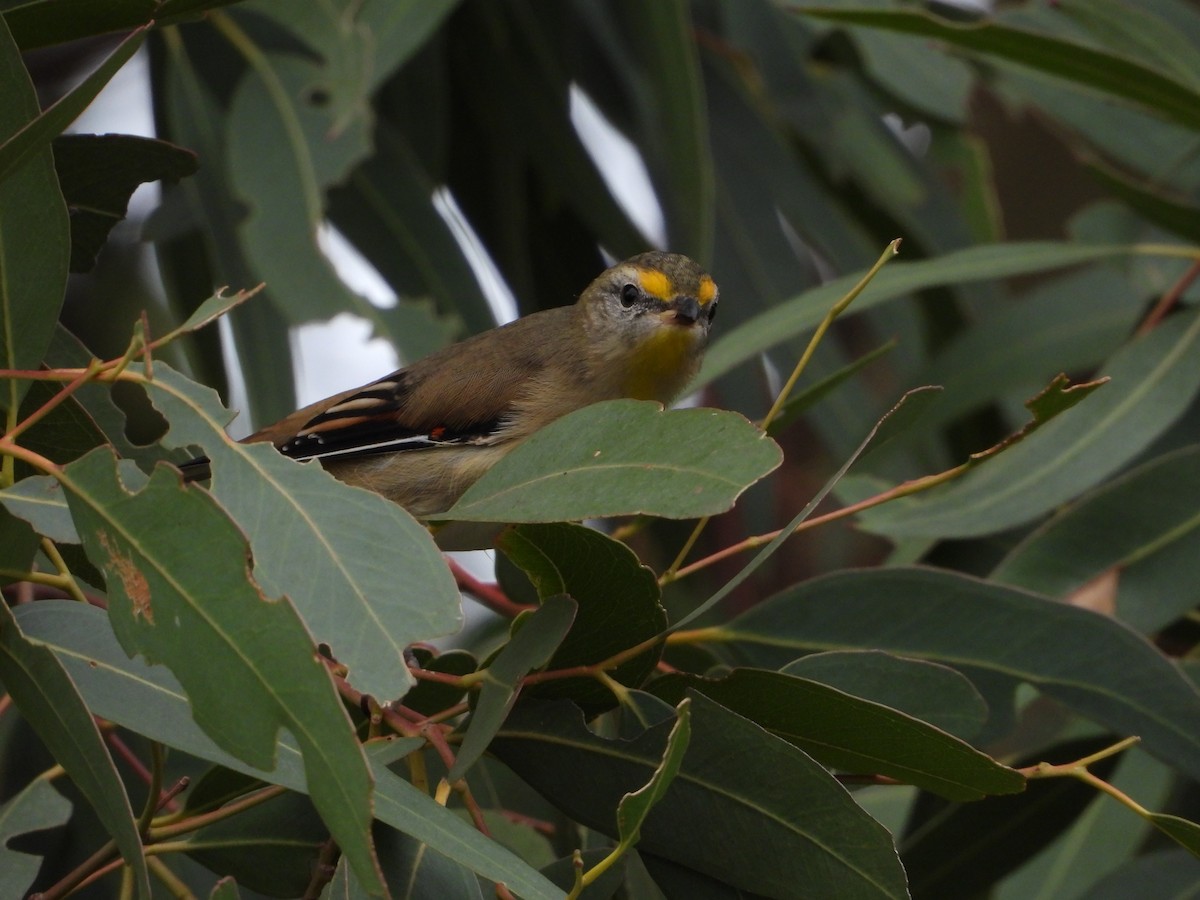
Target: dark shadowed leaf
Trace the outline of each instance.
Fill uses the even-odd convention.
[[[517,697],[520,679],[533,670],[545,665],[559,647],[571,626],[577,610],[577,604],[567,596],[561,595],[547,598],[539,609],[524,615],[514,623],[512,637],[487,667],[481,671],[482,686],[463,740],[447,778],[451,782],[459,780],[483,753],[504,721]]]
[[[1093,802],[1104,802],[1094,788],[1069,777],[1030,781],[1025,793],[969,804],[946,804],[932,798],[917,807],[916,815],[899,843],[914,900],[934,900],[950,896],[974,896],[1043,849]],[[1090,739],[1053,748],[1041,757],[1020,760],[1018,765],[1030,765],[1043,759],[1066,763],[1107,746],[1111,741]],[[1100,778],[1111,774],[1114,758],[1092,768]]]
[[[681,768],[669,790],[643,823],[638,847],[744,889],[770,896],[790,896],[797,884],[805,884],[814,896],[849,898],[907,897],[905,880],[888,833],[862,811],[827,772],[798,749],[700,695],[693,695],[692,737]],[[608,741],[588,731],[578,710],[567,703],[531,700],[517,706],[493,743],[492,752],[575,820],[614,837],[617,832],[616,811],[622,796],[647,783],[660,762],[672,721],[659,724],[632,741]],[[763,772],[787,773],[787,778],[763,778]]]
[[[807,14],[831,20],[935,38],[984,56],[995,56],[1136,103],[1192,128],[1200,129],[1200,93],[1194,88],[1128,57],[1074,41],[1064,40],[1042,33],[989,21],[968,24],[951,22],[918,10],[887,10],[823,8],[808,3],[797,3],[794,8]]]
[[[755,669],[737,669],[719,680],[679,674],[668,675],[652,684],[649,690],[673,703],[689,691],[697,691],[788,741],[830,768],[856,774],[881,774],[955,800],[975,800],[991,794],[1019,793],[1024,788],[1025,778],[963,742],[904,713],[806,678]]]
[[[281,735],[275,749],[278,763],[272,771],[262,771],[223,751],[196,725],[182,687],[166,667],[149,665],[140,657],[130,658],[118,644],[104,611],[69,601],[47,601],[20,606],[18,612],[22,626],[52,649],[74,679],[90,709],[98,715],[162,743],[261,780],[306,792],[307,786],[301,754],[291,735]],[[410,752],[411,744],[398,741],[375,741],[365,747],[375,780],[375,817],[413,836],[484,876],[505,883],[524,897],[553,899],[559,897],[550,884],[515,856],[475,830],[471,825],[387,769],[398,753]]]
[[[864,651],[833,651],[805,656],[783,667],[780,672],[820,682],[845,692],[901,711],[967,741],[978,734],[988,717],[987,704],[968,678],[948,666],[868,650]]]
[[[21,835],[62,826],[70,819],[72,804],[56,790],[49,780],[39,778],[29,782],[27,786],[0,807],[0,890],[6,896],[25,896],[38,873],[42,862],[38,855],[9,848],[9,841]]]
[[[0,268],[0,368],[29,369],[38,368],[52,336],[65,289],[70,242],[65,207],[57,185],[49,143],[55,127],[44,128],[33,87],[4,21],[0,18],[0,84],[4,84],[4,102],[0,104],[0,259],[4,260]],[[0,385],[0,410],[17,410],[28,383],[9,378]]]
[[[579,606],[573,625],[546,668],[557,669],[594,664],[661,633],[668,623],[662,604],[656,577],[627,546],[591,528],[563,523],[547,525],[521,525],[505,530],[497,541],[497,548],[525,572],[543,599],[559,594],[569,595]],[[616,702],[610,691],[590,678],[548,682],[531,687],[530,695],[549,697],[569,697],[591,712],[611,707]],[[650,674],[659,659],[659,649],[651,649],[607,673],[621,683],[636,688]]]
[[[1185,771],[1200,774],[1200,735],[1189,725],[1200,717],[1200,694],[1175,665],[1138,634],[1104,616],[1011,588],[944,571],[916,568],[837,572],[787,589],[728,623],[703,632],[711,640],[728,644],[736,657],[763,666],[779,666],[806,652],[836,649],[876,649],[1020,679],[1120,733],[1141,735],[1146,751]]]
[[[89,709],[62,665],[49,648],[23,634],[6,603],[0,603],[0,681],[18,709],[91,805],[133,872],[138,897],[150,898],[148,874],[133,810],[119,774]]]
[[[72,134],[58,137],[53,142],[54,162],[71,222],[71,272],[89,272],[113,225],[125,218],[130,197],[140,184],[155,181],[176,181],[195,172],[198,164],[196,154],[162,140],[129,135]]]

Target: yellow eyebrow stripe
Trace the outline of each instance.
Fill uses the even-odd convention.
[[[638,278],[642,289],[648,294],[660,300],[666,301],[671,300],[674,296],[673,286],[669,278],[662,272],[651,269],[638,268]]]
[[[714,282],[710,277],[706,275],[700,281],[697,300],[703,305],[707,305],[716,296],[716,286]]]

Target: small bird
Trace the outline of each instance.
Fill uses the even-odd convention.
[[[604,271],[585,289],[574,305],[541,311],[451,345],[374,382],[316,402],[245,438],[244,442],[270,442],[283,454],[297,460],[317,459],[337,479],[384,495],[419,518],[446,511],[478,478],[521,441],[563,415],[602,400],[626,398],[671,402],[694,376],[700,364],[718,304],[718,287],[697,263],[682,255],[656,251],[639,254]],[[208,477],[206,459],[183,466],[188,478]]]

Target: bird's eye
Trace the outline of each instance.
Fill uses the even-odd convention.
[[[710,324],[714,321],[716,316],[718,303],[716,299],[714,299],[709,303],[708,312],[708,320]]]
[[[621,303],[624,308],[630,308],[640,299],[641,293],[638,287],[631,283],[626,283],[621,290]]]

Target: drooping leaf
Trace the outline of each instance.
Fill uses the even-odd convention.
[[[724,625],[705,631],[709,639],[728,645],[737,658],[762,666],[783,665],[802,653],[835,649],[875,649],[1024,680],[1075,710],[1123,734],[1141,735],[1144,749],[1183,771],[1200,773],[1200,736],[1188,725],[1200,716],[1200,694],[1175,666],[1141,636],[1109,618],[1010,588],[945,571],[917,567],[843,572],[821,577],[785,590]]]
[[[977,735],[987,719],[987,704],[969,679],[950,667],[921,660],[909,659],[876,651],[832,651],[804,656],[783,667],[782,673],[820,682],[850,694],[899,710],[967,741]]]
[[[268,594],[287,594],[314,636],[330,646],[335,657],[350,668],[349,679],[358,688],[381,699],[400,697],[412,684],[403,655],[407,644],[450,633],[460,622],[459,596],[447,567],[427,532],[399,507],[373,493],[341,485],[318,466],[295,464],[266,444],[244,445],[231,442],[222,430],[230,414],[219,406],[215,393],[188,380],[161,363],[155,363],[153,380],[146,384],[152,401],[171,423],[163,442],[172,447],[201,446],[212,463],[211,493],[249,536],[254,551],[255,577]]]
[[[680,674],[669,675],[651,684],[652,692],[674,703],[687,691],[697,691],[788,741],[829,767],[851,773],[885,775],[951,799],[972,801],[991,794],[1017,793],[1024,789],[1025,778],[963,742],[906,714],[815,681],[777,672],[739,668],[718,680]]]
[[[169,665],[187,692],[196,720],[221,747],[258,769],[273,768],[278,729],[291,731],[302,751],[308,787],[324,820],[362,879],[374,891],[382,888],[370,840],[370,775],[353,729],[299,616],[286,601],[269,601],[249,576],[249,550],[242,535],[206,491],[183,485],[175,472],[160,465],[144,488],[133,494],[121,483],[113,451],[99,448],[65,468],[60,476],[88,556],[105,571],[109,592],[109,617],[126,651]],[[203,565],[197,565],[196,547],[204,547]]]
[[[278,763],[272,771],[259,770],[221,749],[195,723],[182,687],[166,667],[149,665],[140,657],[129,657],[119,645],[103,610],[68,601],[45,601],[18,607],[18,619],[24,629],[52,649],[74,679],[90,709],[98,715],[166,745],[257,778],[298,791],[308,791],[301,753],[292,735],[280,735],[275,748]],[[504,882],[523,897],[553,899],[559,897],[550,884],[512,854],[475,830],[470,824],[385,768],[395,760],[397,745],[404,752],[411,752],[411,744],[395,741],[375,741],[365,747],[375,781],[375,816],[488,878]]]
[[[999,456],[945,487],[865,512],[861,524],[870,530],[899,537],[975,536],[997,532],[1032,520],[1100,482],[1131,460],[1182,415],[1200,388],[1200,315],[1187,314],[1170,318],[1144,337],[1133,341],[1116,354],[1101,373],[1112,382],[1087,402],[1069,409]]]
[[[469,489],[450,511],[434,518],[471,521],[552,522],[642,513],[670,518],[690,518],[726,511],[747,487],[777,467],[782,456],[777,445],[737,414],[709,409],[684,409],[664,412],[658,404],[646,401],[620,400],[596,404],[563,417],[523,442]]]
[[[1140,105],[1190,127],[1200,129],[1200,93],[1194,88],[1124,55],[1026,29],[991,21],[972,23],[955,23],[919,10],[891,10],[824,7],[802,3],[793,5],[797,11],[824,19],[868,26],[938,39],[978,54],[997,57],[1035,69]]]
[[[576,602],[564,595],[547,598],[539,609],[523,616],[515,623],[513,636],[486,668],[481,671],[482,681],[479,697],[468,725],[466,734],[446,778],[451,782],[459,780],[484,752],[516,701],[520,679],[533,670],[545,665],[559,647],[570,628],[577,610]]]
[[[548,664],[548,669],[563,669],[597,663],[661,633],[668,623],[656,577],[629,548],[598,531],[577,524],[519,525],[501,532],[496,548],[523,570],[536,587],[540,600],[564,593],[576,601],[578,608],[572,627]],[[529,689],[530,696],[569,697],[589,711],[607,709],[616,702],[609,690],[590,679],[570,679],[535,685]],[[609,671],[609,676],[626,685],[637,688],[651,672],[661,653],[653,648]]]
[[[933,286],[987,280],[1058,269],[1138,251],[1128,246],[1092,246],[1046,242],[986,245],[944,254],[936,259],[913,262],[892,262],[877,275],[863,295],[855,300],[854,311],[861,312],[909,293]],[[840,277],[808,291],[757,316],[752,320],[718,337],[707,354],[700,373],[690,388],[699,388],[780,343],[814,328],[838,299],[861,279],[861,272]]]
[[[661,800],[680,771],[691,738],[691,698],[681,699],[675,709],[675,720],[668,735],[662,758],[646,785],[622,797],[617,810],[618,837],[622,845],[631,846],[636,844],[643,824],[653,808]]]
[[[49,140],[68,120],[47,128],[45,114],[40,116],[36,95],[5,21],[0,20],[0,84],[5,85],[5,100],[0,106],[0,260],[0,301],[3,313],[0,325],[0,366],[12,369],[35,369],[41,362],[52,335],[66,284],[69,241],[66,211],[56,182]],[[0,408],[15,414],[27,384],[8,378],[0,391]]]
[[[9,107],[12,116],[25,115],[15,123],[10,118],[0,131],[0,183],[4,182],[35,154],[42,154],[46,164],[50,163],[48,149],[53,139],[64,131],[92,101],[113,76],[137,51],[145,37],[145,30],[138,28],[126,37],[94,71],[76,87],[40,114],[35,105],[32,115],[28,115],[24,102]],[[29,82],[23,69],[10,69],[5,74],[5,83],[15,85]],[[15,53],[15,46],[7,40],[6,57],[10,47]]]
[[[128,795],[89,708],[59,661],[47,647],[23,634],[6,603],[0,603],[0,681],[18,709],[91,805],[133,872],[138,897],[150,898],[150,890],[142,843]]]
[[[800,883],[813,895],[846,898],[906,897],[905,880],[888,833],[856,805],[829,773],[798,749],[700,695],[692,695],[692,737],[681,768],[668,791],[643,822],[638,847],[745,890],[770,896],[789,896]],[[528,700],[517,706],[491,746],[492,752],[576,821],[613,836],[617,834],[616,810],[623,795],[647,783],[660,762],[672,721],[659,724],[632,741],[608,741],[588,731],[578,710],[566,703]],[[766,778],[762,773],[787,773],[786,777]]]
[[[1200,497],[1200,448],[1190,447],[1160,456],[1093,491],[1023,539],[991,573],[990,579],[1060,599],[1108,571],[1120,572],[1121,582],[1118,592],[1118,609],[1129,611],[1129,615],[1140,627],[1162,626],[1194,605],[1179,594],[1177,580],[1168,576],[1163,581],[1145,583],[1145,590],[1134,594],[1135,578],[1129,578],[1130,597],[1123,597],[1130,568],[1141,563],[1150,565],[1155,556],[1181,541],[1184,556],[1192,560],[1194,551],[1188,549],[1200,534],[1200,516],[1196,515]]]
[[[1040,851],[1067,827],[1093,802],[1102,802],[1094,788],[1071,778],[1032,780],[1024,794],[992,798],[980,803],[945,804],[935,799],[926,804],[918,803],[914,820],[908,823],[905,836],[898,839],[914,900],[933,900],[950,894],[971,896],[989,887]],[[1093,738],[1053,748],[1042,756],[1020,759],[1017,765],[1029,765],[1047,758],[1064,763],[1106,746],[1103,740]],[[1111,772],[1115,759],[1108,759],[1094,769],[1102,779]]]

